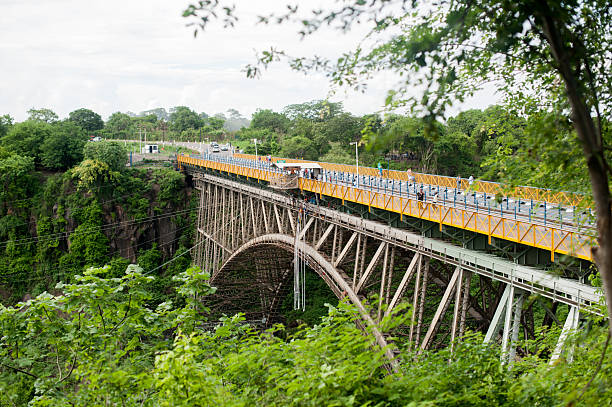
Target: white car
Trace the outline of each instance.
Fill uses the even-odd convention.
[[[212,149],[212,153],[219,153],[220,151],[219,147],[217,146],[213,146]]]

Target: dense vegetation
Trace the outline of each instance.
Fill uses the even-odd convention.
[[[171,169],[126,169],[127,155],[121,144],[109,142],[88,142],[85,129],[72,121],[75,114],[66,120],[49,122],[35,119],[10,125],[0,141],[0,274],[1,285],[0,296],[3,302],[13,303],[22,299],[26,294],[33,295],[52,289],[59,280],[71,281],[71,276],[87,267],[99,267],[109,263],[115,273],[121,273],[130,262],[138,262],[147,269],[153,269],[191,246],[190,216],[195,212],[190,209],[190,200],[183,176]],[[188,255],[168,267],[178,265],[182,270],[190,263]],[[156,274],[163,275],[165,269]]]
[[[154,302],[154,278],[138,266],[129,266],[124,273],[116,273],[109,267],[91,269],[75,277],[74,282],[57,285],[58,295],[44,293],[13,308],[0,306],[0,324],[3,334],[3,345],[0,349],[0,405],[65,406],[116,405],[125,406],[295,405],[306,406],[332,405],[425,406],[532,406],[573,405],[580,395],[580,405],[608,405],[612,400],[610,389],[612,358],[605,358],[599,380],[579,395],[598,364],[603,341],[601,330],[597,329],[587,337],[576,338],[582,344],[575,349],[573,363],[568,364],[562,359],[552,367],[538,356],[548,354],[558,332],[521,345],[537,350],[533,355],[520,360],[510,369],[501,363],[498,347],[483,344],[480,335],[467,335],[454,349],[418,354],[407,344],[400,344],[399,355],[404,364],[395,372],[388,375],[384,354],[355,325],[356,311],[344,303],[331,308],[319,324],[289,333],[279,326],[265,332],[252,331],[239,315],[224,318],[217,324],[206,324],[207,315],[199,300],[215,291],[207,283],[208,276],[195,267],[176,274],[178,301]],[[397,317],[384,323],[402,323]]]

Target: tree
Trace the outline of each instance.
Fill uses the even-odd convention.
[[[32,108],[28,110],[28,116],[29,114],[28,120],[43,122],[49,123],[53,123],[59,120],[59,116],[54,112],[50,109],[45,108],[37,109]]]
[[[0,117],[0,138],[4,137],[6,135],[13,124],[13,119],[10,115],[6,114],[1,116]]]
[[[299,158],[309,160],[315,160],[318,156],[317,151],[314,142],[310,139],[301,135],[293,136],[282,141],[281,148],[281,155],[292,158]]]
[[[304,71],[318,69],[326,71],[335,84],[360,88],[373,72],[384,70],[397,72],[403,79],[389,94],[385,102],[388,107],[408,106],[425,118],[429,130],[435,131],[435,123],[455,101],[460,101],[471,95],[485,82],[496,81],[498,88],[517,111],[543,110],[568,117],[575,132],[574,148],[582,151],[588,170],[597,223],[597,245],[592,248],[592,255],[602,278],[609,315],[612,315],[612,202],[609,183],[612,172],[610,150],[611,130],[603,124],[609,120],[612,109],[612,77],[609,73],[612,44],[612,16],[608,2],[599,0],[576,1],[530,0],[507,1],[503,0],[462,1],[442,0],[435,9],[423,1],[354,1],[335,3],[327,9],[316,9],[307,17],[297,16],[298,7],[289,7],[279,14],[264,14],[260,21],[283,23],[296,20],[300,22],[299,34],[306,36],[327,25],[348,31],[354,24],[366,22],[371,27],[370,49],[359,48],[332,61],[319,57],[290,57],[282,51],[273,48],[261,54],[257,64],[247,66],[246,71],[249,76],[258,76],[263,66],[280,59],[288,60],[293,68]],[[223,1],[193,3],[184,11],[184,16],[196,19],[196,29],[202,29],[218,15],[230,26],[236,22],[234,8],[227,8],[225,13],[216,14],[217,8],[226,6]],[[413,96],[409,93],[420,84],[425,90],[421,95]],[[540,145],[547,140],[535,139],[536,144]]]
[[[70,121],[55,123],[52,128],[51,134],[45,139],[40,148],[40,155],[42,165],[47,168],[57,170],[65,170],[80,162],[83,158],[83,148],[87,140],[87,136],[81,127]]]
[[[302,118],[317,121],[325,121],[330,119],[343,112],[343,106],[342,102],[330,102],[326,100],[316,100],[299,104],[294,104],[286,106],[283,110],[283,114],[290,119],[294,120],[297,118]]]
[[[5,216],[9,208],[15,209],[16,207],[26,208],[30,202],[24,197],[30,196],[30,192],[34,185],[34,180],[32,174],[34,170],[34,158],[15,154],[8,154],[10,155],[0,156],[0,216]]]
[[[269,109],[257,109],[253,115],[250,124],[250,128],[255,129],[266,129],[278,133],[287,133],[290,125],[290,121],[284,114],[275,112]]]
[[[81,108],[69,113],[69,117],[68,120],[73,122],[79,126],[83,129],[89,132],[100,130],[104,127],[104,123],[100,115],[96,113],[91,110],[85,108]]]
[[[361,137],[361,131],[364,126],[364,121],[362,118],[356,117],[349,113],[341,113],[331,118],[322,124],[320,130],[330,142],[336,142],[349,143],[354,141],[358,141]]]
[[[109,138],[120,139],[128,139],[132,136],[134,131],[133,126],[133,119],[129,115],[120,112],[116,112],[111,115],[105,124],[105,132]]]
[[[203,126],[204,122],[200,116],[189,108],[185,106],[178,106],[171,112],[169,120],[172,130],[176,131],[180,133],[188,129],[197,129]]]
[[[12,126],[7,135],[0,140],[0,143],[8,150],[20,155],[34,157],[36,164],[40,164],[41,148],[44,142],[53,132],[53,126],[45,121],[37,121],[29,120],[24,122],[18,123]]]
[[[165,108],[154,108],[156,109],[152,109],[141,112],[138,116],[145,117],[143,116],[155,115],[157,119],[157,120],[161,120],[168,121],[169,119],[169,115]]]
[[[86,143],[83,152],[84,160],[96,160],[106,164],[111,171],[118,172],[124,170],[127,162],[127,153],[123,145],[116,142],[104,141],[97,142],[90,142]]]
[[[228,109],[227,112],[229,116],[226,120],[223,126],[224,129],[230,132],[234,132],[240,130],[241,128],[248,127],[250,122],[244,117],[235,109]]]

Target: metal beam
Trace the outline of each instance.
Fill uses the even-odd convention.
[[[505,315],[505,311],[510,293],[510,285],[506,285],[505,289],[503,293],[500,301],[497,307],[486,334],[484,339],[484,343],[488,343],[492,340],[493,336],[499,331],[499,328],[501,317]]]
[[[422,351],[427,347],[434,334],[437,329],[438,324],[447,307],[450,300],[450,297],[454,291],[457,284],[457,280],[459,276],[461,268],[458,266],[453,274],[445,292],[438,306],[438,307],[426,334],[420,347]]]
[[[262,200],[260,201],[261,203],[262,216],[264,223],[264,228],[266,232],[267,233],[271,233],[267,215],[265,208],[264,201]]]
[[[297,238],[297,240],[302,240],[302,239],[312,224],[315,218],[313,217],[311,217],[308,221],[304,227],[300,232]]]
[[[459,312],[461,303],[461,299],[463,276],[463,269],[459,268],[459,273],[457,286],[455,292],[455,300],[453,312],[453,318],[451,328],[451,353],[454,348],[454,344],[456,337],[459,319]]]
[[[273,204],[273,208],[275,216],[276,222],[277,222],[278,230],[279,233],[283,233],[282,222],[281,224],[280,216],[278,210],[278,208],[276,204]]]
[[[558,360],[562,353],[564,347],[566,343],[568,337],[571,332],[577,329],[579,320],[579,311],[577,307],[571,307],[563,327],[558,341],[551,357],[550,364],[554,364],[556,360]],[[571,352],[568,356],[568,359],[571,359]]]
[[[359,282],[354,292],[358,293],[364,284],[368,279],[373,270],[378,262],[383,251],[387,244],[386,242],[382,242],[376,252],[366,269]]]
[[[358,233],[354,232],[349,239],[347,243],[337,258],[334,263],[334,267],[337,267],[343,259],[344,259],[348,252],[351,248],[354,242],[358,235]]]
[[[333,229],[335,225],[335,224],[331,223],[327,228],[319,240],[316,244],[314,248],[316,249],[314,250],[319,250],[319,249],[325,241]]]
[[[385,316],[388,316],[396,305],[402,295],[415,270],[415,266],[420,262],[421,254],[415,253],[395,293],[385,313]]]
[[[516,354],[516,345],[520,328],[520,323],[522,312],[522,308],[525,296],[523,292],[520,292],[518,297],[514,308],[512,330],[511,335],[510,348],[508,354],[508,366],[510,367],[513,365]]]

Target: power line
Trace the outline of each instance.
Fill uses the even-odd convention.
[[[140,192],[135,192],[131,194],[123,195],[123,196],[107,200],[98,202],[98,203],[102,205],[122,199],[135,195],[140,194]],[[40,220],[40,218],[27,222],[26,222],[18,224],[18,226],[30,226],[30,225],[38,223]]]
[[[177,215],[195,211],[198,208],[192,208],[183,210],[165,213],[160,215],[156,215],[148,217],[102,225],[88,228],[84,228],[76,232],[76,228],[73,232],[60,232],[51,234],[35,236],[27,238],[6,241],[0,242],[0,248],[5,247],[10,244],[23,245],[35,242],[44,242],[50,240],[63,238],[71,236],[77,236],[86,233],[99,230],[106,230],[121,226],[128,226],[143,223],[154,220],[160,220]]]
[[[33,277],[17,280],[10,280],[11,283],[15,283],[33,281],[39,281],[47,279],[51,277],[59,277],[71,272],[75,273],[73,269],[50,269],[44,271],[49,272],[59,272],[56,274],[48,274],[43,276]],[[160,266],[157,267],[142,274],[147,275],[161,268],[170,263],[189,252],[203,242],[200,242],[178,255],[176,255],[171,259]],[[176,241],[180,240],[182,236],[179,236],[171,241],[159,245],[158,247],[162,247],[176,242]],[[7,275],[0,276],[3,277]]]

